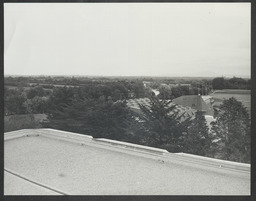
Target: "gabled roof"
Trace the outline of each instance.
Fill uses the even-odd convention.
[[[127,100],[127,106],[131,108],[134,111],[139,113],[141,112],[140,107],[139,105],[143,105],[148,108],[150,107],[150,99],[148,98],[140,98],[138,99],[131,99]],[[192,107],[185,107],[181,105],[176,105],[176,108],[172,111],[174,112],[178,112],[179,116],[182,116],[181,121],[185,120],[185,119],[190,117],[193,118],[195,114],[196,110],[191,108]],[[174,101],[169,104],[169,106],[175,105]]]
[[[214,112],[211,103],[211,97],[209,96],[191,95],[185,95],[172,100],[174,101],[173,102],[179,105],[186,107],[190,107],[195,110],[205,112],[206,115],[212,115],[213,117]]]
[[[205,112],[209,110],[210,110],[210,108],[205,102],[200,95],[186,95],[173,99],[173,102],[177,104],[181,105],[185,107],[187,106],[192,108],[193,109],[200,111],[204,111]]]

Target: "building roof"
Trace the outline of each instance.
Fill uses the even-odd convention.
[[[193,109],[200,111],[206,112],[206,114],[211,115],[213,115],[213,111],[210,104],[210,100],[209,102],[206,96],[203,97],[199,95],[186,95],[173,99],[173,102],[177,104],[181,105],[185,107],[191,107]]]
[[[11,195],[123,195],[250,195],[250,165],[181,153],[179,154],[170,153],[165,150],[128,143],[105,139],[95,139],[90,136],[50,129],[26,129],[10,132],[4,134],[4,155],[5,159],[4,168],[4,195]]]
[[[137,99],[131,99],[127,100],[127,106],[131,108],[134,111],[140,113],[141,111],[140,106],[138,105],[143,105],[148,108],[150,108],[150,99],[148,98],[139,98]],[[181,121],[182,121],[190,117],[193,118],[195,114],[196,110],[191,108],[192,107],[185,107],[181,105],[176,105],[176,108],[169,114],[172,114],[172,112],[178,112],[178,115],[181,116]],[[173,102],[169,103],[169,107],[170,106],[174,105],[175,103],[174,104]]]

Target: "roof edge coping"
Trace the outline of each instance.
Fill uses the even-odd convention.
[[[251,165],[251,164],[237,162],[224,160],[220,159],[212,158],[203,156],[195,155],[181,152],[179,153],[174,153],[177,155],[182,156],[188,159],[188,158],[202,162],[212,165],[219,166],[217,167],[232,169],[246,171],[250,171]]]
[[[50,137],[58,139],[61,139],[67,141],[72,141],[78,143],[76,142],[83,144],[83,142],[90,141],[94,138],[93,137],[89,135],[81,134],[65,131],[52,129],[50,128],[45,128],[43,129],[37,129],[37,133],[42,136]],[[51,133],[46,132],[48,131],[51,131]]]
[[[4,140],[9,140],[25,136],[29,137],[30,136],[43,136],[56,138],[69,140],[69,141],[73,140],[77,141],[77,140],[82,142],[83,141],[90,141],[94,138],[92,136],[81,134],[64,131],[48,128],[43,128],[41,129],[25,129],[4,133]],[[47,131],[52,131],[52,133],[48,133]]]
[[[109,139],[101,138],[95,138],[92,140],[94,140],[98,142],[109,144],[116,146],[121,146],[125,148],[130,148],[135,149],[142,150],[150,152],[152,152],[160,154],[169,153],[167,150],[163,149],[157,148],[141,145],[139,145],[131,143],[118,141]]]
[[[32,134],[32,131],[36,130],[34,129],[19,129],[21,130],[17,130],[4,133],[4,140],[9,140],[25,136],[38,136],[38,134],[33,132]]]

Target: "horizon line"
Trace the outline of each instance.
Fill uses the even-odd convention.
[[[148,77],[167,78],[215,78],[220,77],[227,78],[231,78],[235,77],[240,78],[251,79],[251,75],[243,75],[239,76],[235,75],[230,75],[212,76],[197,76],[193,75],[189,76],[186,75],[186,76],[179,75],[175,76],[169,76],[151,75],[82,75],[72,74],[74,75],[58,74],[53,75],[47,74],[34,74],[28,75],[10,74],[4,74],[4,77],[12,76],[19,77],[57,77],[95,77]]]

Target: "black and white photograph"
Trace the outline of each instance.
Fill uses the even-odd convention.
[[[46,3],[19,3],[4,3],[4,162],[4,195],[140,195],[175,195],[251,196],[251,15],[251,2],[206,3],[198,2],[148,2]]]

